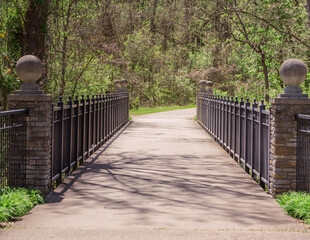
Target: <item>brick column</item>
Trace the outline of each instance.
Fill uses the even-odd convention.
[[[206,84],[206,94],[209,95],[213,95],[213,89],[212,91],[213,82],[211,81],[207,81]]]
[[[270,186],[271,194],[274,195],[291,190],[296,190],[296,158],[297,150],[296,152],[297,144],[297,122],[295,119],[295,114],[310,114],[310,99],[295,99],[273,98],[271,101],[271,143],[270,166]]]
[[[305,64],[297,59],[290,59],[283,63],[280,69],[280,75],[283,81],[287,86],[284,90],[284,94],[278,94],[278,97],[271,99],[271,141],[270,164],[270,191],[273,196],[291,190],[296,190],[296,165],[297,143],[297,122],[295,119],[295,114],[310,114],[310,101],[307,94],[302,94],[302,92],[298,85],[302,83],[306,77],[307,71]]]
[[[111,92],[115,93],[119,93],[121,90],[121,81],[117,79],[117,80],[114,81],[114,90]]]
[[[24,108],[28,109],[29,113],[28,121],[26,131],[26,186],[39,190],[46,194],[51,191],[51,150],[52,104],[52,96],[44,94],[44,91],[40,90],[35,82],[37,80],[41,77],[43,70],[41,62],[38,58],[28,55],[21,58],[17,63],[16,70],[23,83],[20,90],[15,91],[14,94],[8,95],[9,107],[11,109],[20,109]]]
[[[128,100],[126,105],[127,109],[126,116],[127,120],[129,120],[129,111],[130,107],[129,96],[129,92],[127,88],[128,81],[126,79],[122,79],[121,81],[120,79],[120,92],[124,94],[128,95]]]
[[[205,97],[207,93],[206,89],[207,83],[208,82],[204,80],[200,80],[198,84],[199,88],[198,93],[197,91],[196,102],[197,107],[196,112],[197,120],[201,122],[202,120],[202,102],[199,101],[199,97]]]

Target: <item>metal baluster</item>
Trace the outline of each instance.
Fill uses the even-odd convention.
[[[92,143],[91,142],[92,154],[93,154],[95,150],[96,138],[96,106],[95,97],[96,96],[92,95],[92,107],[93,111],[92,116]]]
[[[68,171],[69,176],[71,173],[72,154],[73,148],[73,112],[72,99],[70,95],[68,98],[67,105],[71,106],[70,107],[70,126],[69,143],[69,158],[68,165],[67,167],[69,168]],[[66,162],[67,164],[67,161]]]
[[[248,173],[250,173],[250,167],[249,169],[248,164],[249,160],[251,161],[251,153],[248,153],[248,126],[248,120],[249,122],[248,115],[248,109],[250,106],[249,98],[246,98],[245,109],[245,118],[244,135],[244,153],[245,167],[245,171]],[[250,156],[248,156],[249,154]]]
[[[86,137],[86,102],[84,98],[84,95],[82,95],[81,103],[83,106],[83,114],[82,121],[83,119],[82,126],[82,131],[81,129],[82,135],[82,145],[81,143],[82,151],[82,155],[81,162],[83,162],[86,151],[87,144]]]
[[[262,180],[262,168],[263,168],[262,164],[264,163],[262,157],[263,156],[262,151],[262,117],[262,111],[265,110],[264,100],[261,100],[261,105],[259,107],[259,127],[258,146],[259,156],[258,154],[259,164],[259,170],[258,168],[259,176],[259,182],[260,186],[264,188],[265,187],[265,183]]]
[[[75,147],[76,154],[75,165],[73,169],[74,170],[78,167],[79,151],[80,134],[80,129],[79,125],[80,119],[80,109],[78,96],[76,96],[75,99],[74,103],[76,106],[76,149]]]
[[[242,153],[242,132],[243,134],[242,127],[243,127],[242,124],[242,110],[244,105],[243,98],[242,96],[241,99],[239,103],[239,147],[238,151],[239,159],[239,164],[241,163]]]
[[[61,127],[60,126],[61,132],[61,145],[60,143],[61,148],[60,153],[61,151],[60,158],[60,165],[58,171],[59,177],[56,182],[57,182],[57,185],[61,183],[62,181],[62,176],[63,162],[64,158],[63,154],[64,146],[64,112],[63,105],[62,96],[59,97],[58,106],[61,107],[61,123],[60,121]]]
[[[87,95],[87,99],[86,100],[88,104],[88,122],[87,126],[88,134],[87,151],[87,157],[89,157],[91,153],[90,154],[91,144],[91,108],[92,110],[91,103],[91,98],[90,100],[89,95]]]
[[[236,129],[237,125],[237,115],[236,111],[238,103],[238,97],[235,97],[234,106],[234,119],[233,136],[233,141],[234,145],[233,154],[233,159],[236,160],[236,152],[237,146],[236,148],[237,142],[237,133]],[[240,113],[240,108],[239,110],[239,115]],[[240,122],[240,118],[239,116],[239,120]]]
[[[255,149],[255,118],[255,111],[254,111],[257,106],[256,99],[254,99],[254,103],[252,105],[252,114],[251,131],[251,167],[251,176],[253,179],[253,169],[255,168],[254,166],[255,162],[254,164],[255,157],[254,153]]]

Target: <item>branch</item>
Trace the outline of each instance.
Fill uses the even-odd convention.
[[[220,15],[231,12],[232,13],[241,13],[250,16],[259,20],[265,24],[271,27],[280,33],[289,35],[291,37],[295,39],[303,45],[310,49],[310,45],[306,43],[307,42],[301,39],[295,35],[289,32],[287,32],[278,28],[278,27],[273,24],[269,22],[265,19],[254,14],[249,12],[237,9],[231,9],[233,10],[228,10],[224,12],[219,13],[219,15]]]
[[[94,58],[92,55],[91,57],[86,64],[80,73],[76,78],[74,87],[72,93],[71,97],[72,96],[73,97],[75,93],[76,87],[79,80],[87,68],[90,63]]]

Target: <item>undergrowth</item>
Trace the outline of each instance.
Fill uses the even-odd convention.
[[[5,188],[0,190],[0,222],[8,222],[13,219],[20,217],[24,215],[36,205],[44,202],[43,198],[39,191],[22,188]]]
[[[284,193],[278,196],[277,197],[277,201],[286,212],[291,216],[295,218],[303,220],[308,224],[310,224],[310,194],[305,192],[297,192],[289,191],[291,192]]]

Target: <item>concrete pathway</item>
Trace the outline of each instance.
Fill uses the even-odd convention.
[[[285,214],[275,201],[262,190],[209,136],[193,119],[195,109],[187,109],[135,117],[134,121],[106,150],[102,148],[60,186],[48,200],[49,203],[35,207],[28,215],[8,229],[0,230],[0,239],[132,239],[136,240],[157,239],[303,239],[310,239],[309,235],[303,225]]]

